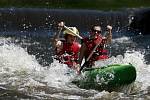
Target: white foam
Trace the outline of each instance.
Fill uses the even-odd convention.
[[[130,38],[125,36],[120,37],[122,38],[118,38],[111,40],[114,42],[124,43],[125,42],[131,42]]]
[[[26,86],[33,86],[37,85],[39,86],[44,85],[39,83],[40,82],[46,82],[48,86],[53,87],[64,89],[64,90],[69,89],[78,90],[78,88],[73,85],[70,85],[71,81],[75,78],[76,78],[76,72],[67,67],[67,65],[61,64],[58,61],[54,60],[54,61],[49,67],[44,69],[37,61],[33,55],[29,55],[25,49],[21,47],[9,42],[9,39],[1,38],[0,41],[0,84],[10,84],[13,86],[17,86],[21,87]],[[145,64],[143,52],[142,54],[140,51],[128,51],[123,55],[125,56],[120,55],[111,57],[111,58],[105,61],[97,61],[96,64],[98,66],[103,66],[111,64],[126,64],[130,63],[134,66],[135,66],[137,71],[137,75],[136,82],[138,82],[142,83],[142,85],[141,89],[144,90],[148,87],[150,86],[150,65]],[[107,92],[100,92],[93,97],[95,97],[107,94]],[[69,97],[74,99],[74,96]]]
[[[63,64],[60,64],[57,60],[53,60],[55,61],[51,64],[49,71],[48,69],[45,76],[47,77],[45,77],[45,81],[47,81],[49,85],[49,86],[53,86],[59,88],[68,88],[64,86],[67,86],[68,83],[71,82],[71,81],[75,75],[76,74],[74,70],[70,69],[67,65]]]
[[[117,55],[115,58],[114,56],[108,59],[109,60],[102,61],[98,61],[95,63],[97,67],[98,66],[105,66],[111,64],[129,64],[129,63],[133,65],[134,66],[135,66],[137,73],[136,83],[137,82],[143,83],[142,84],[141,90],[142,88],[143,90],[150,86],[150,79],[149,81],[150,77],[150,65],[147,65],[145,62],[144,58],[144,54],[139,51],[126,51],[126,54],[125,52],[124,57],[121,55]]]
[[[34,56],[28,54],[26,50],[23,48],[19,46],[12,43],[10,38],[1,38],[0,41],[0,74],[0,83],[7,84],[14,86],[18,86],[25,85],[29,84],[26,82],[30,82],[32,85],[34,81],[31,80],[40,80],[41,76],[42,78],[43,76],[41,73],[43,70],[41,66],[37,61]]]

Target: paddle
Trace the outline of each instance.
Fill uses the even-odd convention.
[[[60,28],[56,34],[55,35],[53,39],[53,45],[55,48],[56,43],[59,39],[61,31],[62,31],[62,27],[60,27]]]
[[[77,34],[70,29],[68,29],[70,28],[64,25],[64,28],[68,30],[74,34],[76,36],[81,39],[84,39],[78,34]]]
[[[62,26],[59,30],[58,34],[56,34],[56,38],[59,39],[60,34],[62,30]]]
[[[54,39],[59,39],[60,34],[63,28],[64,22],[61,22],[58,24],[59,28],[58,26],[58,31],[55,36]]]
[[[102,40],[100,41],[99,42],[94,48],[88,57],[85,62],[81,67],[79,71],[80,73],[84,67],[85,67],[92,56],[97,47],[101,44]],[[107,29],[109,29],[110,33],[109,31],[109,35],[110,35],[112,28],[111,26],[107,25]],[[105,32],[104,37],[106,34]]]
[[[85,62],[81,67],[79,71],[80,73],[84,67],[85,67],[92,56],[95,51],[100,44],[102,42],[100,41],[94,48],[88,57]]]

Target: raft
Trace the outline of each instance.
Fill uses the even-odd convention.
[[[87,68],[83,70],[83,76],[73,81],[73,83],[80,87],[81,88],[89,89],[106,90],[110,91],[121,86],[130,84],[134,82],[136,78],[136,71],[135,67],[131,64],[113,64],[115,65],[110,65],[102,67],[96,68]]]

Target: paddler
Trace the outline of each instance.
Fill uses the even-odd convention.
[[[59,28],[59,29],[63,30],[64,38],[64,40],[60,40],[59,38],[54,38],[54,46],[56,49],[55,48],[56,52],[56,60],[57,58],[60,62],[69,65],[67,66],[74,69],[76,68],[74,68],[77,63],[78,59],[78,54],[81,46],[79,42],[77,42],[77,35],[79,35],[79,32],[77,28],[75,27],[68,27],[66,28],[68,29],[64,28],[64,22],[61,22],[58,24]],[[57,37],[56,35],[55,37]]]
[[[85,62],[86,66],[84,67],[90,67],[94,66],[95,61],[108,59],[109,58],[107,50],[105,50],[105,45],[111,43],[112,37],[112,26],[108,25],[107,28],[107,32],[106,36],[102,36],[101,32],[102,33],[101,27],[97,25],[96,25],[92,27],[90,31],[90,36],[88,37],[83,39],[83,41],[80,51],[79,60],[79,64],[75,67],[78,67],[79,74],[82,69],[82,67],[80,67],[82,62],[83,58],[85,58]],[[95,49],[93,52],[94,47]],[[90,57],[88,56],[91,55]]]

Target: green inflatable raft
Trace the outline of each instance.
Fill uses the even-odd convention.
[[[83,77],[81,77],[73,81],[73,83],[74,83],[81,88],[92,89],[102,90],[106,90],[110,91],[114,89],[123,85],[127,85],[135,81],[136,77],[136,70],[134,66],[130,64],[115,64],[113,65],[109,65],[104,67],[98,68],[92,68],[84,69],[83,72]]]

